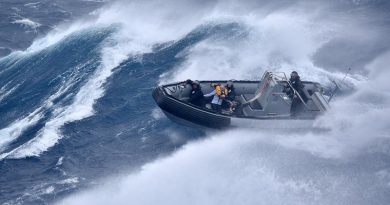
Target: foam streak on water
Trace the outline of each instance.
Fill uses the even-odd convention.
[[[18,85],[11,87],[9,82],[8,84],[7,82],[7,84],[0,88],[0,102],[1,102],[8,96],[14,92],[20,85],[19,83]]]

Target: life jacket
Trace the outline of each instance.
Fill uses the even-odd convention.
[[[223,88],[219,85],[217,85],[215,89],[216,89],[216,92],[217,96],[224,98],[225,97],[228,95],[228,89],[226,87],[222,89]]]

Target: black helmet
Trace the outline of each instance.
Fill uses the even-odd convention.
[[[291,75],[290,75],[292,78],[299,77],[298,73],[296,71],[292,71]]]
[[[191,79],[187,79],[186,82],[187,84],[191,84],[192,86],[193,82]]]

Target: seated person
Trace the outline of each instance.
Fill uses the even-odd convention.
[[[223,104],[222,105],[223,108],[227,108],[232,112],[234,112],[238,104],[239,103],[235,101],[236,95],[235,89],[233,83],[233,81],[229,80],[231,81],[228,81],[226,86],[228,93],[224,100]]]
[[[192,86],[193,82],[191,79],[187,79],[184,84],[184,85],[188,85]]]
[[[189,102],[192,104],[202,107],[203,107],[205,103],[204,100],[204,96],[202,91],[200,85],[199,81],[198,81],[194,80],[196,81],[191,81],[192,89],[189,98],[190,98]]]
[[[218,85],[212,85],[215,87],[213,91],[208,94],[204,95],[204,97],[208,97],[213,96],[213,98],[211,102],[212,109],[217,112],[220,113],[222,110],[221,105],[222,107],[222,103],[228,92],[224,85],[216,84]]]

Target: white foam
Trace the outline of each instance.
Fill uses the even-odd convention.
[[[17,89],[20,85],[21,84],[17,84],[17,85],[12,87],[11,89],[10,84],[11,83],[8,83],[1,88],[0,89],[0,103],[7,97],[13,93],[13,92],[17,90]]]
[[[192,48],[184,51],[181,55],[185,56],[185,62],[175,68],[174,74],[162,75],[161,83],[176,81],[181,81],[188,78],[206,80],[217,79],[259,79],[264,71],[268,70],[289,72],[293,70],[303,73],[307,80],[323,81],[324,77],[330,76],[333,74],[313,65],[311,57],[321,46],[329,40],[329,34],[331,30],[320,24],[317,24],[310,21],[311,16],[303,16],[290,11],[284,11],[268,15],[265,19],[260,12],[258,15],[254,14],[244,17],[239,16],[234,19],[240,23],[245,30],[236,32],[236,37],[220,35],[201,42],[196,45]],[[224,21],[231,22],[232,18]],[[337,75],[342,78],[342,73]]]
[[[52,186],[47,187],[44,191],[44,194],[50,194],[54,192],[55,188]]]
[[[80,31],[89,27],[85,22],[79,21],[69,25],[65,24],[61,25],[58,26],[46,35],[45,37],[36,39],[29,48],[22,52],[25,55],[31,54],[42,50],[54,45],[70,35],[71,34]]]
[[[30,156],[37,156],[56,144],[61,137],[60,129],[64,124],[82,119],[90,116],[94,114],[93,105],[97,99],[98,99],[103,95],[104,91],[103,85],[108,77],[112,74],[112,69],[119,65],[120,62],[127,58],[126,54],[120,53],[118,44],[112,47],[106,47],[103,51],[102,64],[75,96],[73,103],[71,105],[57,108],[54,112],[56,115],[50,119],[40,131],[37,136],[26,143],[15,149],[6,156],[9,158],[22,158]]]
[[[360,84],[357,92],[352,95],[340,100],[333,104],[332,109],[329,113],[319,120],[319,124],[331,128],[333,132],[331,136],[336,138],[338,143],[342,145],[344,149],[341,150],[341,154],[347,154],[344,152],[358,152],[370,145],[373,142],[379,139],[390,139],[390,127],[388,126],[390,123],[390,89],[387,85],[390,74],[389,70],[384,69],[390,62],[390,51],[389,51],[379,56],[365,68],[370,72],[368,81]]]
[[[23,18],[23,19],[16,20],[11,23],[18,24],[20,24],[26,27],[28,27],[35,30],[36,29],[41,26],[41,24],[37,22],[35,22],[27,18]]]
[[[56,165],[56,167],[60,166],[64,163],[63,162],[64,157],[60,157],[57,162]]]
[[[75,184],[79,183],[79,178],[75,177],[70,177],[72,178],[69,178],[62,180],[56,183],[59,184]]]
[[[50,96],[43,102],[42,106],[37,108],[26,116],[21,119],[16,120],[8,125],[8,126],[0,130],[0,152],[4,151],[10,143],[14,141],[20,137],[23,132],[29,128],[35,125],[44,117],[44,111],[50,109],[54,106],[53,102],[59,97],[70,89],[74,83],[78,80],[80,76],[74,75],[68,79],[61,85],[55,93]],[[6,153],[2,153],[0,156],[0,160],[1,160],[7,157],[11,154],[15,152],[17,148]]]
[[[151,115],[153,118],[157,120],[163,118],[164,116],[164,114],[161,110],[161,109],[156,108],[152,110]]]
[[[41,3],[42,2],[35,2],[31,3],[28,3],[24,4],[24,6],[32,8],[36,8],[34,9],[38,8]]]
[[[57,204],[126,204],[134,202],[141,205],[150,204],[312,204],[316,198],[322,198],[322,193],[317,184],[309,179],[296,179],[279,177],[278,169],[272,168],[277,163],[267,158],[271,155],[257,146],[262,143],[270,136],[260,134],[254,131],[244,131],[240,130],[221,133],[206,140],[190,144],[173,155],[169,157],[144,166],[140,172],[126,176],[110,179],[96,189],[77,194],[62,201]]]
[[[39,108],[34,111],[24,118],[20,120],[18,120],[12,123],[5,128],[0,130],[0,152],[4,151],[4,149],[6,149],[8,144],[16,140],[24,131],[37,123],[43,116],[41,110],[41,108]],[[4,158],[0,154],[0,159]]]
[[[6,154],[8,158],[22,158],[32,156],[37,156],[56,144],[63,136],[61,135],[60,128],[67,123],[77,121],[93,115],[94,113],[93,106],[97,99],[98,99],[104,95],[104,88],[103,86],[107,79],[112,74],[112,70],[118,66],[123,60],[127,59],[129,54],[132,52],[140,51],[148,48],[132,41],[118,34],[107,40],[101,52],[101,57],[102,59],[101,64],[97,70],[81,88],[76,95],[72,103],[68,106],[56,108],[53,113],[55,114],[45,125],[39,132],[37,136],[26,143]]]

